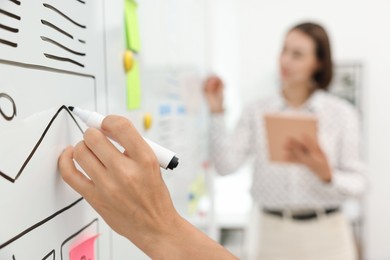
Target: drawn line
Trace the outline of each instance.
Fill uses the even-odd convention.
[[[53,258],[51,259],[55,260],[55,250],[54,249],[46,255],[42,260],[46,260],[47,259],[51,256],[53,256]]]
[[[1,24],[0,23],[0,28],[14,33],[18,33],[19,31],[19,29],[8,26]]]
[[[12,115],[9,115],[5,114],[1,108],[0,106],[0,113],[3,118],[8,121],[10,121],[17,115],[17,111],[15,102],[10,95],[9,95],[5,93],[0,93],[0,98],[3,98],[11,102],[12,106]]]
[[[0,58],[0,64],[4,64],[13,66],[20,67],[31,70],[41,70],[49,72],[58,73],[69,75],[79,76],[84,77],[90,78],[94,80],[94,84],[95,100],[97,103],[96,91],[97,93],[96,86],[96,77],[93,75],[81,73],[78,72],[61,69],[54,68],[45,66],[27,63],[15,62],[16,61],[6,60]],[[96,107],[96,103],[95,104],[95,110],[97,109]]]
[[[2,9],[0,9],[0,13],[1,13],[15,19],[20,20],[21,20],[21,17],[12,13],[9,12]]]
[[[0,59],[0,63],[7,64],[13,66],[20,67],[28,69],[37,70],[41,70],[58,73],[80,76],[94,79],[95,81],[95,76],[93,75],[84,74],[63,70],[50,68],[44,66],[17,62]],[[32,226],[13,238],[12,238],[8,241],[2,244],[0,244],[0,249],[1,249],[7,246],[21,237],[30,232],[54,218],[64,212],[70,209],[76,205],[81,201],[84,199],[80,197],[80,199],[71,204],[67,207],[62,209],[40,222]],[[96,91],[96,80],[95,83],[94,87],[95,95],[95,102],[97,102]],[[95,109],[97,109],[96,106],[95,104]],[[15,260],[14,256],[13,257]]]
[[[9,41],[5,40],[0,38],[0,43],[13,47],[17,47],[18,45],[19,44]]]
[[[81,3],[86,4],[86,2],[82,0],[76,0]]]
[[[0,250],[4,248],[13,242],[17,240],[35,229],[51,220],[52,219],[66,211],[73,207],[81,201],[83,200],[83,198],[79,198],[79,199],[68,206],[56,212],[43,220],[28,228],[9,240],[4,243],[0,245]]]
[[[47,58],[60,61],[67,62],[74,64],[81,67],[85,67],[84,65],[72,59],[64,57],[62,57],[50,54],[44,53],[44,54]]]
[[[79,52],[78,52],[71,49],[50,38],[43,36],[41,36],[41,39],[44,41],[48,42],[61,48],[73,54],[81,56],[85,56],[87,54]]]
[[[42,24],[47,26],[58,31],[59,32],[72,39],[73,39],[73,36],[64,30],[53,24],[45,20],[41,20],[41,22]]]
[[[99,223],[97,218],[95,218],[95,219],[81,229],[75,233],[73,234],[62,242],[61,247],[61,260],[63,260],[63,248],[66,243],[78,235],[86,229],[96,222],[98,226]],[[99,230],[96,231],[99,232]]]
[[[81,28],[86,29],[86,26],[79,23],[78,23],[62,12],[53,6],[49,4],[45,3],[44,2],[43,6],[57,13],[62,16],[69,21],[77,26],[79,26]]]
[[[86,41],[79,39],[78,40],[79,42],[85,44],[86,42]]]
[[[21,2],[17,0],[10,0],[8,1],[12,2],[17,5],[21,5]]]
[[[55,114],[50,121],[48,125],[45,129],[43,133],[27,158],[23,164],[21,168],[15,178],[13,178],[4,173],[0,171],[0,176],[13,183],[15,183],[18,178],[20,177],[23,172],[23,171],[35,153],[45,137],[49,130],[61,111],[65,110],[70,116],[73,120],[81,132],[83,133],[82,129],[72,114],[65,105],[62,105]]]
[[[12,256],[13,260],[15,260],[15,256],[14,255]]]

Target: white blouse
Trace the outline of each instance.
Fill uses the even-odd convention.
[[[263,117],[264,113],[272,113],[293,110],[287,106],[281,94],[274,97],[256,102],[246,107],[233,133],[229,134],[226,129],[223,115],[211,115],[210,144],[211,157],[218,174],[225,175],[234,172],[250,158],[253,162],[253,181],[251,191],[253,199],[265,207],[272,209],[310,209],[334,207],[339,206],[348,197],[361,195],[366,188],[367,182],[361,157],[360,144],[361,139],[360,128],[357,111],[349,103],[322,90],[316,90],[301,108],[293,111],[314,114],[318,119],[318,137],[320,145],[325,153],[333,170],[332,183],[325,183],[305,166],[297,164],[283,164],[273,163],[269,160],[264,120]]]

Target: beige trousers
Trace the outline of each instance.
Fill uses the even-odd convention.
[[[324,215],[313,220],[299,221],[286,218],[282,218],[263,213],[261,225],[261,238],[260,259],[263,260],[356,260],[356,249],[350,226],[346,219],[342,213],[335,213],[328,215]]]

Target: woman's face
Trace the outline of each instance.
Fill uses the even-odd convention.
[[[314,40],[304,33],[299,30],[292,30],[286,35],[284,46],[280,56],[280,75],[283,83],[291,85],[302,84],[306,85],[311,82],[313,75],[319,67],[319,63],[316,56],[316,48]]]

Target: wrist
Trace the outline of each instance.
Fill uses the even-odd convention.
[[[183,250],[185,250],[188,239],[192,237],[191,229],[194,227],[184,219],[178,215],[168,223],[157,233],[152,237],[148,244],[148,249],[143,252],[148,252],[148,255],[153,259],[181,259],[185,258],[185,251],[183,254]]]
[[[178,215],[178,218],[171,222],[172,226],[153,238],[153,240],[149,242],[150,249],[147,253],[153,259],[167,259],[172,260],[189,259],[222,259],[231,260],[238,259],[220,245],[208,237],[206,235],[184,219]]]
[[[164,253],[167,248],[172,248],[172,244],[177,232],[179,227],[183,226],[184,219],[174,210],[173,211],[157,217],[153,219],[146,220],[144,224],[140,226],[136,229],[129,230],[129,232],[124,236],[133,243],[139,248],[147,255],[153,259],[165,259],[162,257]]]

